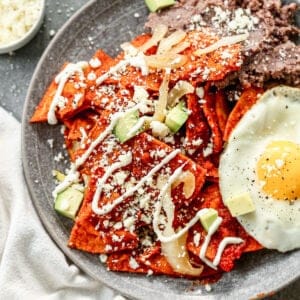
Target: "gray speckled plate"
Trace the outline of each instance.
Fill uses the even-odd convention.
[[[35,207],[43,223],[50,235],[66,255],[85,272],[107,285],[132,298],[147,299],[217,299],[246,299],[266,296],[281,288],[300,276],[300,251],[283,254],[271,251],[263,251],[259,253],[245,255],[238,263],[234,271],[223,276],[221,280],[212,286],[212,291],[208,293],[203,287],[190,280],[169,278],[164,276],[150,277],[121,273],[108,272],[96,256],[67,248],[67,242],[72,222],[56,214],[53,208],[53,200],[51,195],[54,185],[51,170],[56,169],[64,170],[69,164],[63,161],[55,162],[54,157],[61,151],[63,142],[59,126],[52,127],[45,124],[29,124],[28,122],[35,108],[49,83],[65,61],[88,60],[99,46],[112,55],[117,54],[120,43],[127,41],[137,34],[143,31],[143,24],[148,13],[143,0],[108,0],[90,2],[79,11],[60,31],[45,52],[39,63],[33,76],[27,97],[23,118],[23,161],[26,178]],[[54,139],[53,149],[49,147],[48,139]]]

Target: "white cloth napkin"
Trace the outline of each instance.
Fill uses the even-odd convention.
[[[114,292],[81,272],[76,266],[68,263],[64,255],[57,247],[45,231],[34,209],[24,181],[21,162],[21,128],[19,123],[8,113],[0,107],[0,299],[76,299],[102,299],[109,300],[115,297]]]

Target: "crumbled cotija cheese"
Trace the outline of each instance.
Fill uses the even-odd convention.
[[[4,45],[9,44],[23,37],[32,27],[37,21],[39,17],[42,8],[42,4],[41,0],[0,0],[0,45]]]
[[[135,257],[130,257],[129,266],[133,269],[137,269],[139,266],[138,262],[133,258]]]

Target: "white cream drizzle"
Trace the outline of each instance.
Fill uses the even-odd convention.
[[[153,220],[153,226],[157,227],[154,230],[158,236],[158,239],[161,241],[166,243],[169,242],[173,241],[177,239],[187,232],[190,228],[198,222],[201,215],[205,214],[208,210],[209,209],[205,208],[197,212],[197,214],[187,223],[185,227],[181,229],[173,235],[169,236],[163,236],[158,228],[156,223],[158,218],[156,215],[155,218],[156,218],[155,223]],[[158,211],[160,205],[158,202],[156,205],[155,212]]]
[[[206,252],[212,236],[217,230],[219,227],[222,221],[222,219],[221,217],[217,217],[217,218],[214,222],[210,227],[203,243],[199,254],[199,258],[210,267],[216,270],[217,268],[210,260],[205,257]]]
[[[119,120],[121,118],[126,114],[132,112],[136,110],[139,110],[139,103],[123,112],[117,112],[112,115],[110,124],[109,125],[91,144],[85,153],[80,157],[76,159],[75,164],[77,168],[83,164],[87,159],[93,151],[112,131],[115,126]]]
[[[179,238],[184,234],[195,224],[199,221],[201,215],[205,214],[209,210],[206,208],[202,209],[187,223],[185,227],[180,230],[176,233],[172,229],[172,224],[174,217],[174,206],[169,204],[167,208],[164,204],[164,198],[169,191],[172,184],[178,179],[182,172],[184,165],[180,166],[182,167],[177,168],[174,172],[169,178],[166,183],[161,189],[155,208],[153,216],[153,228],[158,238],[162,243],[166,243],[171,242]],[[212,236],[218,229],[222,221],[222,217],[218,217],[212,225],[211,225],[203,243],[199,254],[199,258],[210,267],[217,270],[217,267],[220,262],[221,257],[224,250],[228,244],[238,244],[243,242],[242,238],[232,237],[225,237],[221,242],[218,247],[217,254],[212,262],[205,257],[206,252]],[[159,228],[159,218],[162,206],[166,212],[167,218],[167,225],[166,229],[168,229],[163,232],[171,234],[165,237]]]
[[[114,200],[114,202],[107,204],[100,208],[98,207],[94,207],[93,210],[96,214],[101,215],[107,214],[108,213],[112,211],[112,209],[118,205],[127,198],[131,196],[140,188],[157,172],[166,164],[169,162],[178,155],[181,151],[177,149],[168,154],[162,161],[149,171],[149,173],[140,180],[137,185],[136,185],[127,191],[121,196],[118,198]],[[98,204],[98,198],[94,198],[93,201],[96,201]]]
[[[207,249],[208,246],[212,236],[217,230],[222,222],[222,218],[218,217],[215,221],[210,227],[200,251],[199,258],[210,267],[216,270],[219,264],[224,250],[228,244],[238,244],[243,242],[243,239],[236,237],[225,237],[220,243],[218,247],[217,253],[212,263],[208,258],[205,257],[205,256]]]
[[[62,182],[58,185],[56,187],[52,193],[53,197],[56,198],[59,193],[63,191],[71,185],[79,180],[79,172],[77,172],[77,168],[76,168],[75,164],[71,164],[71,167],[69,172]]]
[[[130,65],[134,67],[140,68],[142,75],[148,75],[149,72],[148,67],[146,63],[144,53],[130,43],[123,43],[121,46],[121,47],[124,51],[126,61],[127,60],[128,60]]]
[[[139,119],[135,125],[129,130],[126,136],[129,137],[130,137],[136,134],[144,125],[147,121],[150,123],[152,119],[152,118],[148,116],[144,116],[140,118]]]
[[[149,71],[148,67],[145,60],[144,55],[142,52],[138,52],[138,54],[136,56],[132,57],[128,57],[128,63],[132,66],[140,69],[141,70],[141,74],[144,76],[148,75]]]
[[[116,64],[116,65],[111,67],[108,71],[99,77],[98,77],[96,81],[96,85],[100,85],[101,84],[110,77],[129,65],[140,69],[143,76],[148,75],[149,71],[143,53],[139,51],[128,51],[128,53],[127,54],[125,50],[125,58]]]
[[[114,66],[113,66],[105,73],[96,79],[96,85],[100,85],[102,83],[114,74],[116,73],[127,66],[130,63],[126,60],[121,60],[121,61]]]
[[[157,201],[155,205],[153,217],[153,228],[158,238],[161,242],[168,242],[176,240],[179,236],[178,237],[173,239],[174,234],[170,236],[165,237],[159,228],[159,219],[160,213],[164,203],[164,198],[169,191],[171,186],[179,177],[182,173],[185,164],[175,170],[173,174],[169,177],[166,183],[161,189],[161,190],[158,196]],[[168,208],[164,207],[167,217],[167,222],[170,226],[173,221],[174,217],[174,207],[169,206]]]
[[[56,76],[55,81],[58,85],[58,86],[52,101],[47,115],[47,120],[50,125],[53,125],[57,124],[57,119],[55,114],[56,108],[58,105],[60,101],[64,87],[70,77],[74,75],[75,73],[79,73],[80,76],[84,76],[83,71],[83,69],[87,66],[87,62],[79,62],[75,64],[74,63],[70,63]]]
[[[139,109],[139,104],[138,104],[123,112],[118,112],[112,115],[110,124],[109,125],[90,145],[83,155],[76,159],[75,163],[71,165],[71,168],[69,172],[63,181],[58,185],[56,187],[52,193],[53,197],[56,198],[58,193],[62,192],[63,191],[73,183],[77,181],[78,181],[79,175],[77,171],[78,168],[87,160],[90,155],[99,144],[110,134],[120,118],[121,118],[126,114]]]
[[[155,206],[155,209],[153,217],[153,228],[158,238],[161,242],[166,243],[171,242],[177,239],[187,232],[188,230],[198,222],[199,222],[199,218],[209,210],[205,208],[204,208],[198,211],[194,217],[181,229],[174,234],[169,236],[164,236],[160,230],[159,227],[159,216],[162,204],[161,205],[161,201],[158,201]],[[168,187],[169,183],[167,183],[162,189],[160,193],[159,197],[163,197],[168,190]],[[178,169],[174,172],[174,173],[170,178],[174,175],[172,179],[173,183],[176,179],[180,175],[175,173]]]
[[[74,98],[72,102],[72,105],[73,109],[76,109],[78,106],[80,100],[82,99],[83,95],[84,94],[78,93],[77,92],[74,96]]]
[[[218,247],[217,253],[213,261],[213,265],[215,266],[219,265],[221,258],[223,252],[227,245],[232,244],[239,244],[243,242],[244,240],[240,238],[234,237],[225,237],[221,242]]]
[[[83,144],[83,141],[88,138],[87,134],[84,128],[85,127],[80,127],[79,130],[81,134],[81,144]]]
[[[99,179],[98,179],[96,191],[93,197],[92,204],[92,210],[96,213],[98,214],[101,209],[99,208],[98,204],[98,200],[101,196],[103,187],[109,177],[117,170],[128,165],[132,162],[132,155],[129,151],[128,153],[119,156],[119,161],[115,163],[114,163],[110,166],[107,169],[104,175]]]

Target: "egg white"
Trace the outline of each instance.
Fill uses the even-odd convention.
[[[228,143],[221,157],[219,166],[220,188],[224,204],[228,198],[237,196],[247,191],[254,202],[255,208],[254,212],[236,217],[247,232],[266,248],[275,249],[284,252],[298,248],[300,248],[300,198],[292,202],[272,198],[264,193],[262,189],[256,173],[257,162],[263,152],[268,144],[273,141],[284,140],[300,144],[300,89],[283,86],[279,86],[266,92],[258,101],[243,117],[234,129],[230,136]],[[300,180],[300,178],[295,178],[295,180]]]

